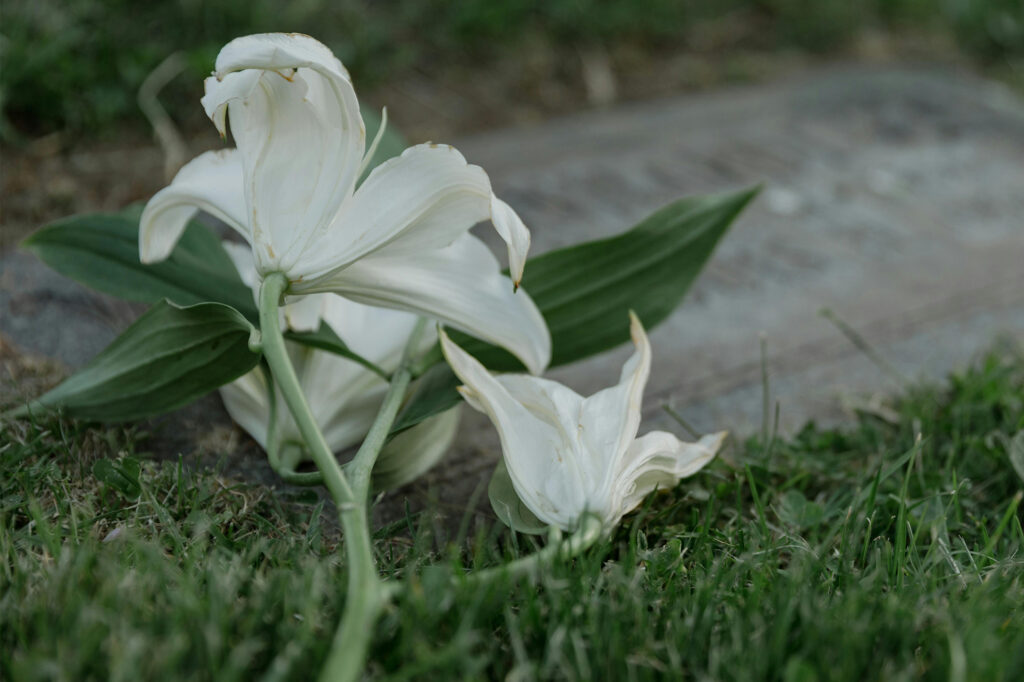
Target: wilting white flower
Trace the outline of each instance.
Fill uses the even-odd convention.
[[[140,257],[144,263],[167,258],[196,209],[206,210],[238,231],[250,244],[259,277],[280,271],[289,279],[288,295],[336,292],[355,302],[423,314],[509,349],[534,373],[540,373],[550,359],[551,341],[542,317],[530,297],[515,292],[490,250],[467,230],[488,219],[508,245],[510,268],[516,284],[521,278],[531,235],[514,211],[493,194],[487,174],[449,146],[416,145],[374,169],[357,189],[357,182],[377,143],[365,150],[365,130],[349,74],[328,48],[307,35],[265,34],[237,38],[218,54],[213,75],[205,81],[204,109],[223,136],[228,120],[238,148],[204,153],[181,169],[170,185],[156,194],[145,207],[140,224]]]
[[[286,341],[286,348],[314,417],[332,451],[337,452],[360,443],[372,424],[388,386],[384,379],[365,367],[339,355]],[[414,314],[357,304],[334,294],[313,294],[282,308],[282,315],[291,329],[315,331],[322,323],[328,325],[351,350],[388,372],[396,369],[408,338],[418,320]],[[377,488],[394,488],[414,479],[436,464],[447,450],[455,434],[458,422],[458,408],[454,408],[417,424],[392,438],[380,453],[372,474]],[[276,419],[273,444],[269,443],[270,391],[264,372],[258,368],[219,389],[225,406],[232,418],[266,450],[272,447],[285,454],[291,448],[302,448],[304,440],[286,405],[282,394],[275,387]],[[225,243],[225,247],[235,264],[243,281],[252,288],[259,285],[249,249],[242,245]],[[425,333],[416,352],[423,352],[436,342],[435,334]]]
[[[525,375],[494,376],[442,333],[442,349],[453,371],[465,385],[458,389],[472,407],[489,415],[498,430],[502,445],[504,465],[518,498],[541,522],[567,530],[573,530],[585,514],[594,514],[610,529],[654,489],[673,487],[679,479],[694,474],[714,457],[726,436],[726,432],[705,436],[695,443],[681,442],[672,434],[658,430],[636,438],[641,418],[642,394],[650,372],[651,355],[649,341],[637,317],[631,313],[631,335],[637,350],[623,368],[619,384],[585,398],[558,382]]]

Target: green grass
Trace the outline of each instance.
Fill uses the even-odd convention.
[[[634,51],[727,55],[732,50],[836,52],[867,30],[878,29],[900,33],[933,33],[950,38],[979,60],[1019,71],[1024,54],[1024,6],[1020,0],[749,0],[489,0],[378,0],[307,0],[296,2],[218,0],[141,3],[125,0],[6,0],[0,7],[0,131],[6,141],[60,130],[74,134],[119,133],[125,124],[144,126],[134,98],[145,76],[170,54],[181,51],[188,66],[185,73],[161,97],[179,120],[195,119],[201,78],[209,74],[218,49],[235,36],[268,31],[308,32],[328,44],[350,68],[360,89],[415,71],[429,73],[449,64],[493,71],[496,63],[510,61],[529,74],[534,53],[555,50],[561,62],[573,62],[577,49],[597,44],[611,49],[627,45]]]
[[[885,409],[833,430],[808,426],[790,439],[744,441],[704,472],[673,491],[654,496],[611,538],[571,564],[556,566],[532,585],[497,585],[488,591],[459,586],[458,575],[468,566],[488,566],[531,549],[533,540],[494,528],[444,541],[433,512],[411,517],[377,533],[383,570],[406,577],[409,587],[379,624],[369,674],[375,680],[465,679],[624,680],[669,679],[760,680],[1024,680],[1024,540],[1021,479],[1010,461],[1011,441],[1024,431],[1024,352],[1013,347],[992,352],[944,385],[911,389]],[[143,456],[144,433],[56,421],[4,425],[0,454],[0,680],[310,679],[323,659],[338,615],[344,575],[329,514],[308,501],[176,466],[143,461],[137,485],[130,465],[120,478],[95,462]]]

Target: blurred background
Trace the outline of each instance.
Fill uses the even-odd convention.
[[[178,0],[145,4],[128,0],[5,0],[0,7],[0,141],[4,148],[0,248],[6,249],[37,225],[67,213],[98,208],[111,209],[145,198],[164,183],[151,129],[138,104],[140,86],[159,65],[159,101],[194,152],[217,144],[197,102],[219,47],[236,36],[263,31],[297,31],[312,34],[333,49],[351,71],[364,106],[388,106],[392,118],[412,141],[441,140],[489,128],[533,123],[558,114],[628,101],[768,79],[832,61],[921,62],[963,65],[1020,88],[1024,81],[1024,0],[489,0],[297,0],[285,3],[268,0]],[[130,165],[136,176],[112,182],[111,174]]]
[[[1019,0],[504,0],[297,0],[285,3],[268,0],[178,0],[148,3],[125,0],[5,0],[2,4],[0,95],[3,142],[18,145],[47,134],[60,133],[67,143],[86,137],[110,138],[146,128],[135,97],[145,77],[173,52],[182,55],[180,74],[170,82],[162,98],[174,118],[187,129],[205,125],[196,102],[219,47],[235,36],[264,31],[307,32],[329,45],[351,71],[360,93],[383,99],[389,90],[403,91],[412,101],[422,98],[422,112],[405,106],[392,113],[427,133],[440,134],[531,120],[581,107],[760,78],[812,62],[840,58],[969,60],[998,77],[1024,83],[1024,4]]]

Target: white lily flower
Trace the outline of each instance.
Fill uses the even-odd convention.
[[[288,353],[314,417],[332,451],[338,452],[361,443],[371,425],[389,385],[383,378],[361,365],[341,356],[292,342],[286,342]],[[313,294],[284,306],[281,314],[289,328],[301,331],[314,331],[324,322],[353,350],[388,373],[396,369],[408,338],[417,322],[417,315],[362,305],[333,294]],[[382,450],[373,471],[374,485],[379,489],[394,488],[415,479],[437,463],[448,449],[454,437],[459,419],[457,407],[419,423],[397,435]],[[273,446],[280,452],[303,445],[304,440],[279,390],[275,388],[275,443],[269,443],[270,391],[264,372],[258,368],[219,389],[225,406],[232,418],[266,450]],[[243,282],[257,290],[258,280],[249,247],[225,242],[224,247],[235,263]],[[418,352],[425,351],[436,342],[436,334],[424,333]]]
[[[543,319],[530,297],[516,293],[490,250],[467,231],[477,223],[489,219],[507,244],[512,278],[518,286],[530,240],[529,232],[513,210],[493,194],[487,174],[450,147],[428,144],[414,146],[375,168],[357,189],[356,184],[377,143],[365,151],[365,131],[349,74],[327,47],[307,36],[292,34],[262,34],[233,39],[219,54],[201,103],[223,136],[228,120],[238,148],[203,153],[181,169],[170,185],[154,195],[145,208],[140,223],[140,258],[147,263],[167,258],[194,212],[203,209],[228,224],[249,242],[259,277],[280,271],[288,277],[290,295],[334,292],[356,302],[426,315],[508,349],[532,372],[540,373],[550,360],[551,340]]]
[[[655,489],[673,487],[680,479],[696,473],[715,456],[727,434],[723,432],[705,436],[695,443],[684,443],[668,432],[655,431],[636,438],[641,418],[642,394],[650,372],[651,355],[649,341],[637,317],[631,313],[631,335],[637,350],[623,368],[619,384],[585,398],[558,382],[525,375],[494,376],[442,333],[441,346],[453,371],[465,385],[458,389],[469,404],[490,417],[499,432],[507,474],[520,501],[541,523],[573,531],[585,514],[599,517],[608,530]],[[508,510],[494,510],[507,522]]]

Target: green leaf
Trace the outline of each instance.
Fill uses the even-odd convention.
[[[541,311],[551,333],[553,346],[551,367],[567,364],[613,348],[629,340],[628,311],[634,310],[648,331],[660,323],[674,311],[710,257],[716,245],[738,215],[759,190],[755,188],[739,192],[681,199],[659,210],[625,233],[549,252],[529,260],[525,271],[524,286]],[[523,371],[522,365],[504,350],[463,335],[451,334],[454,340],[493,371]]]
[[[539,519],[524,505],[515,491],[512,481],[502,457],[499,462],[491,478],[488,488],[488,494],[492,508],[500,520],[515,531],[528,534],[543,534],[549,526]]]
[[[254,322],[258,317],[252,292],[239,278],[235,267],[213,232],[195,221],[191,222],[169,258],[159,263],[144,265],[139,260],[138,237],[138,217],[128,211],[122,214],[88,214],[69,217],[46,226],[23,241],[22,245],[58,272],[95,290],[131,301],[154,302],[166,299],[183,306],[206,302],[218,302],[231,306]]]
[[[405,406],[399,414],[391,430],[392,435],[411,427],[434,415],[445,411],[458,404],[462,400],[455,388],[461,383],[446,364],[440,363],[433,366],[414,382],[411,393],[407,399]]]
[[[142,316],[85,367],[36,401],[13,412],[11,416],[25,416],[38,409],[59,409],[73,417],[103,421],[123,421],[155,415],[180,407],[251,370],[258,363],[259,355],[248,348],[255,329],[237,310],[219,303],[205,303],[183,308],[161,300]]]
[[[116,490],[127,498],[132,499],[138,498],[141,493],[141,485],[139,481],[141,470],[140,464],[138,460],[130,457],[126,457],[116,461],[105,459],[98,460],[93,464],[92,471],[93,475],[103,483]]]
[[[166,299],[182,307],[205,302],[216,302],[231,306],[253,322],[259,321],[252,291],[240,280],[235,266],[214,233],[198,222],[191,222],[169,258],[159,263],[144,265],[138,259],[138,210],[130,208],[119,214],[88,214],[67,218],[43,228],[25,240],[23,246],[60,273],[96,290],[131,301],[154,302]],[[289,340],[344,356],[388,379],[388,375],[379,367],[351,351],[329,327],[323,325],[316,333],[287,333]]]
[[[735,218],[758,192],[758,187],[740,192],[682,199],[662,208],[622,235],[552,251],[527,261],[524,286],[541,311],[551,332],[553,345],[552,367],[572,362],[609,349],[629,340],[628,310],[635,311],[648,331],[664,320],[677,307]],[[460,401],[454,389],[458,381],[446,366],[427,372],[433,375],[428,387],[418,387],[392,429],[397,432]],[[504,349],[452,331],[451,338],[493,371],[523,371],[522,364]]]
[[[344,342],[333,330],[330,326],[322,322],[316,332],[301,332],[289,331],[284,334],[286,339],[345,357],[372,371],[388,382],[391,376],[377,365],[350,350]]]

